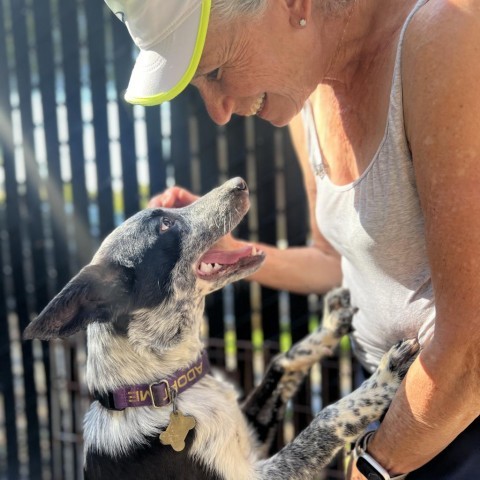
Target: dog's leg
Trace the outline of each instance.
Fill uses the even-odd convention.
[[[348,290],[339,287],[326,295],[324,301],[324,313],[321,327],[316,331],[294,345],[288,352],[276,356],[269,365],[261,384],[251,393],[242,406],[243,411],[247,419],[256,432],[263,455],[267,454],[276,433],[278,424],[283,418],[286,404],[294,395],[302,383],[311,366],[317,362],[323,357],[332,353],[342,336],[352,331],[351,322],[356,309],[350,306],[350,296]]]
[[[298,435],[296,439],[271,458],[260,462],[257,469],[257,480],[265,480],[274,478],[278,480],[313,480],[339,449],[347,442],[353,442],[358,438],[368,424],[379,419],[384,414],[404,376],[419,350],[419,346],[417,340],[409,340],[395,345],[384,357],[377,371],[356,390],[337,402],[327,407],[318,414],[307,428]]]

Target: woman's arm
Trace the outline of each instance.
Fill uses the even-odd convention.
[[[425,232],[436,303],[436,323],[434,337],[410,369],[383,422],[368,448],[369,453],[393,474],[405,473],[421,467],[442,450],[480,414],[480,134],[480,3],[467,0],[439,0],[429,2],[414,18],[407,33],[403,62],[404,102],[407,133],[412,150],[417,184],[425,220]]]
[[[303,247],[292,247],[281,250],[277,248],[260,244],[259,247],[266,252],[266,260],[263,267],[253,275],[251,279],[271,288],[281,289],[298,293],[324,293],[341,283],[340,257],[319,231],[315,217],[316,191],[316,182],[309,163],[308,153],[305,143],[305,136],[301,114],[298,114],[290,123],[289,127],[294,148],[302,171],[308,204],[311,235],[310,245]]]

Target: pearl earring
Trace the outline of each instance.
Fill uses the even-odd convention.
[[[305,27],[307,23],[306,19],[304,18],[303,18],[299,20],[299,24],[301,27]]]

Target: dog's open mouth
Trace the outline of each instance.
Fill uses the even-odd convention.
[[[213,248],[203,255],[198,264],[197,269],[197,277],[207,280],[213,280],[217,277],[227,274],[236,273],[242,270],[247,270],[254,269],[263,262],[265,255],[261,250],[257,250],[254,246],[249,246],[233,250],[224,250]]]

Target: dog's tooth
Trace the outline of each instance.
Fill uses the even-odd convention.
[[[217,263],[216,262],[213,266],[213,270],[217,270],[221,269],[221,265]]]
[[[253,256],[257,255],[257,250],[255,246],[253,246],[251,254]]]
[[[200,265],[200,271],[204,272],[205,273],[210,273],[212,269],[213,268],[211,264],[209,264],[202,262]]]

